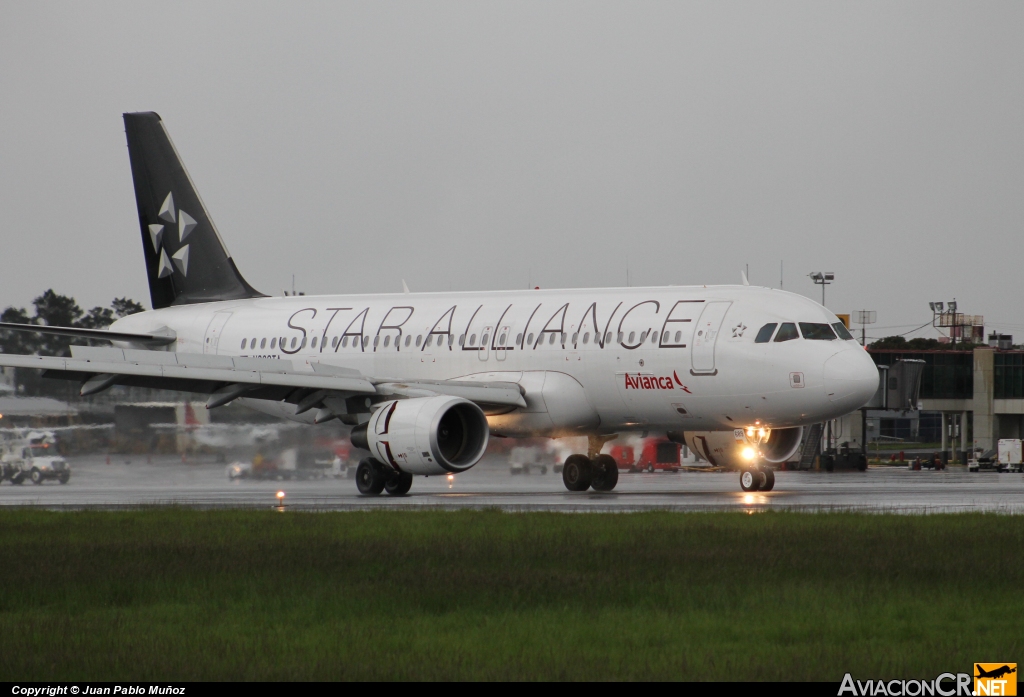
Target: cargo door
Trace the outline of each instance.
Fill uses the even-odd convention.
[[[717,374],[715,362],[715,347],[724,318],[732,301],[711,301],[706,304],[695,327],[691,352],[691,375],[713,375]]]

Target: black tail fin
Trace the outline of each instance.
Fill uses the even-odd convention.
[[[241,276],[197,192],[158,114],[147,112],[123,114],[153,309],[158,309],[173,305],[261,297]]]

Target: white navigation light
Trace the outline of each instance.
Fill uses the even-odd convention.
[[[755,450],[751,447],[743,448],[742,455],[745,460],[752,461],[756,454]]]

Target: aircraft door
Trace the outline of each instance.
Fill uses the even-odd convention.
[[[508,344],[511,339],[511,328],[509,324],[501,327],[497,333],[497,336],[495,344],[495,357],[497,361],[503,361],[507,358]]]
[[[233,313],[229,311],[221,311],[215,313],[213,318],[208,325],[204,343],[204,353],[211,354],[217,354],[220,339],[223,334],[225,326]]]
[[[731,305],[731,301],[709,301],[705,306],[695,327],[691,352],[691,375],[714,375],[718,373],[715,365],[715,347],[725,315]]]
[[[489,358],[489,353],[490,343],[492,339],[493,330],[493,326],[486,326],[482,328],[481,344],[478,355],[480,361],[487,361]]]

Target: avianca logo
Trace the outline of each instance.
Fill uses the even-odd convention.
[[[625,373],[625,389],[646,390],[673,390],[678,388],[688,393],[693,394],[680,380],[676,371],[673,371],[672,377],[665,377],[637,374],[635,377]]]

